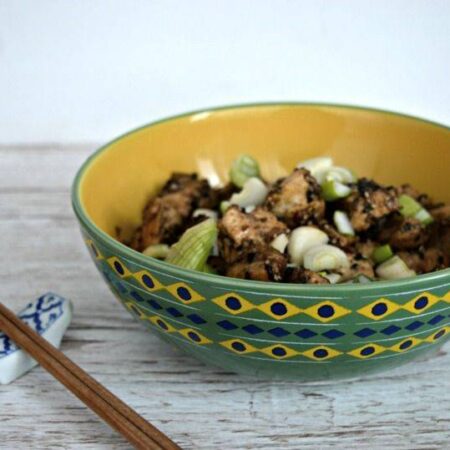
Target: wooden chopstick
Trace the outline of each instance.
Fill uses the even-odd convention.
[[[114,429],[120,433],[137,449],[160,450],[181,450],[179,446],[171,440],[93,378],[61,352],[23,322],[11,311],[0,302],[0,329],[22,348],[59,381]]]

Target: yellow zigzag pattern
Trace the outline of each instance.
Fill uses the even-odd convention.
[[[222,346],[231,351],[238,354],[262,353],[274,359],[285,359],[300,355],[316,361],[324,361],[344,354],[361,359],[367,359],[377,355],[386,351],[401,353],[411,349],[423,343],[432,343],[440,339],[450,332],[450,327],[447,326],[431,334],[425,338],[420,338],[412,337],[406,338],[392,346],[384,346],[373,343],[369,343],[350,351],[342,352],[326,346],[319,346],[300,352],[282,344],[274,344],[270,346],[262,348],[258,348],[241,339],[237,338],[230,339],[218,342]],[[160,329],[168,333],[179,333],[185,338],[194,343],[200,345],[215,343],[213,341],[197,331],[190,328],[177,329],[158,315],[154,315],[148,316],[145,312],[130,301],[125,303],[126,307],[142,320],[147,320]]]
[[[232,315],[239,315],[252,310],[258,310],[276,320],[282,320],[300,314],[305,314],[323,323],[330,322],[352,313],[352,311],[331,301],[324,301],[307,308],[300,308],[281,298],[274,298],[260,305],[256,305],[236,293],[231,292],[212,299],[214,303]],[[152,274],[144,269],[134,273],[130,271],[120,259],[114,256],[105,258],[91,240],[87,238],[86,242],[96,260],[105,260],[117,276],[124,279],[133,278],[146,290],[150,292],[165,290],[184,304],[189,304],[207,300],[186,283],[180,282],[165,286]],[[440,301],[450,303],[450,290],[444,296],[438,297],[428,292],[423,292],[404,304],[398,304],[387,298],[381,298],[357,310],[356,312],[372,320],[378,321],[400,310],[404,310],[414,314],[422,313]]]
[[[125,302],[125,306],[136,315],[137,315],[140,320],[147,320],[160,329],[168,333],[178,333],[185,338],[198,345],[210,344],[214,341],[212,341],[197,331],[191,328],[186,328],[178,329],[174,327],[170,324],[164,319],[156,315],[150,316],[146,315],[144,311],[139,308],[132,302]]]

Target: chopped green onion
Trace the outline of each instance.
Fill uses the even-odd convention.
[[[226,211],[231,205],[231,203],[230,202],[225,200],[220,203],[220,207],[219,208],[221,212],[222,215],[224,215]]]
[[[219,217],[218,216],[217,212],[211,209],[201,208],[199,208],[195,210],[192,215],[194,218],[197,217],[207,217],[212,219],[216,219]]]
[[[251,206],[258,206],[264,202],[268,193],[268,189],[264,182],[257,178],[253,177],[248,179],[244,184],[242,190],[238,193],[233,194],[229,200],[231,204],[235,204],[243,208]]]
[[[335,211],[333,216],[333,220],[335,224],[337,229],[340,233],[345,235],[354,236],[355,232],[348,216],[345,212],[341,211]]]
[[[323,180],[326,181],[332,180],[337,181],[341,183],[350,183],[354,182],[356,178],[352,172],[348,169],[343,167],[335,166],[325,171],[323,175]]]
[[[386,244],[375,248],[371,256],[373,260],[376,264],[378,264],[382,263],[387,260],[393,256],[393,252],[390,245]]]
[[[340,182],[333,180],[326,180],[322,185],[322,196],[325,201],[334,201],[343,198],[347,197],[351,192],[351,188]]]
[[[331,245],[319,245],[309,249],[304,256],[304,268],[317,272],[324,270],[330,270],[349,267],[349,261],[346,254],[339,248]]]
[[[416,275],[415,271],[410,269],[406,264],[399,256],[396,255],[385,261],[376,268],[376,273],[381,279],[388,280],[400,279],[405,278],[412,277]]]
[[[337,273],[324,273],[320,275],[329,280],[330,284],[336,284],[342,279],[342,275],[341,275]]]
[[[433,217],[431,215],[426,209],[423,208],[416,213],[414,217],[422,223],[422,224],[427,225],[428,225],[434,221]]]
[[[332,158],[328,157],[319,157],[306,160],[297,164],[297,168],[304,168],[308,170],[317,180],[320,184],[323,180],[323,175],[326,171],[332,167],[333,163]]]
[[[302,264],[305,253],[311,248],[319,245],[326,244],[329,239],[327,234],[317,228],[309,226],[303,226],[295,229],[290,234],[288,246],[288,252],[291,262],[298,266]]]
[[[398,200],[401,208],[400,211],[403,216],[408,217],[412,217],[416,215],[421,209],[423,209],[421,205],[415,199],[408,195],[403,194],[399,196]]]
[[[153,257],[159,259],[164,259],[167,257],[169,250],[169,246],[165,244],[155,244],[147,247],[142,253],[147,256]]]
[[[260,177],[260,170],[258,162],[255,159],[248,155],[241,155],[233,162],[230,171],[230,178],[232,183],[238,187],[242,188],[247,180],[253,177]]]
[[[171,247],[167,256],[166,261],[173,264],[186,268],[196,270],[202,270],[217,238],[217,229],[215,220],[208,219],[186,230],[181,237],[180,240]]]
[[[413,198],[408,195],[404,194],[398,197],[399,203],[401,208],[400,210],[401,214],[405,217],[413,217],[420,221],[422,224],[427,225],[433,222],[433,218],[425,208]]]
[[[289,240],[286,234],[284,233],[283,233],[279,235],[271,242],[271,246],[278,251],[283,254],[289,242]]]

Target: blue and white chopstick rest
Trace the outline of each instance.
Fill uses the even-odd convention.
[[[62,339],[72,319],[72,305],[70,301],[53,293],[47,293],[40,297],[32,303],[28,304],[26,308],[19,313],[18,317],[56,347],[59,347]],[[0,384],[8,384],[23,375],[37,365],[37,362],[21,349],[4,334],[0,332]]]

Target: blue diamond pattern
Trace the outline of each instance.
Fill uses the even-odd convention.
[[[424,323],[420,321],[415,321],[413,322],[407,326],[406,327],[407,330],[413,331],[419,328],[424,325]]]
[[[291,333],[281,327],[278,327],[268,330],[268,334],[269,333],[277,337],[282,337],[290,334]]]
[[[255,325],[251,324],[244,326],[243,329],[244,330],[248,333],[253,335],[256,334],[263,332],[263,330]]]
[[[200,316],[196,314],[191,314],[187,316],[193,323],[198,324],[203,324],[207,322]]]
[[[445,317],[441,315],[437,315],[428,321],[429,324],[434,325],[442,321]]]
[[[368,328],[364,328],[354,333],[354,335],[355,335],[361,338],[365,338],[371,336],[376,333],[376,331],[372,329]]]
[[[398,326],[392,325],[382,330],[381,329],[381,333],[385,334],[386,335],[392,335],[402,329]]]
[[[162,309],[162,307],[159,303],[152,299],[150,300],[148,300],[147,303],[154,309],[158,310]]]
[[[341,337],[345,335],[346,334],[336,329],[332,329],[324,333],[322,333],[322,335],[330,339],[335,339]]]
[[[131,291],[130,294],[135,300],[139,302],[143,302],[144,300],[140,294],[135,291]]]
[[[310,338],[317,335],[318,334],[308,329],[304,329],[295,333],[297,336],[305,339],[309,339]]]
[[[179,317],[183,316],[183,314],[175,308],[171,307],[169,308],[167,308],[167,312],[173,316],[174,317]]]
[[[222,320],[224,321],[217,322],[217,326],[218,325],[224,329],[227,330],[232,330],[238,328],[235,324],[232,323],[227,320]]]
[[[116,287],[122,294],[126,294],[127,293],[127,289],[126,289],[125,285],[120,282],[118,282],[116,283]]]

